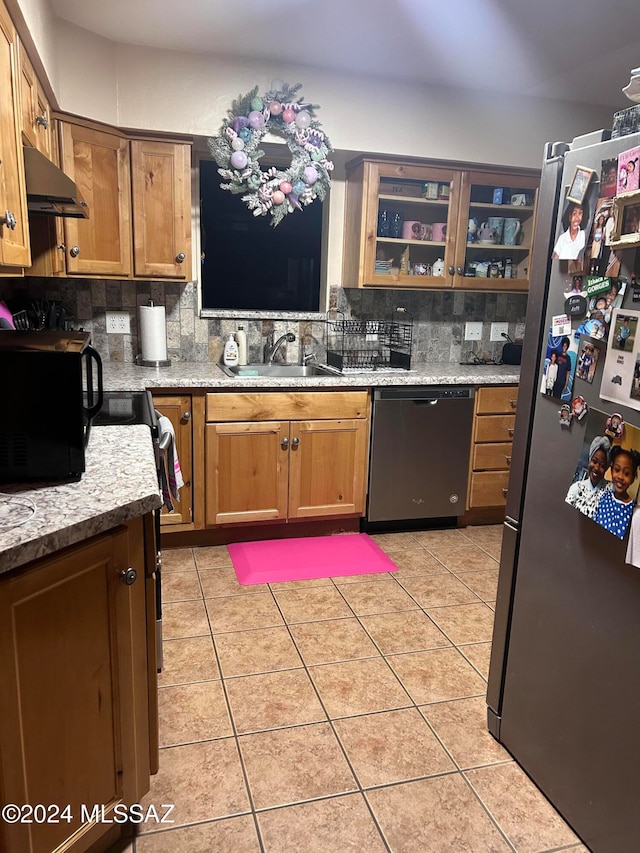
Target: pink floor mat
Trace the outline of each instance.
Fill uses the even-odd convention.
[[[228,548],[239,583],[245,585],[342,576],[397,571],[396,565],[367,534],[346,534],[330,536],[260,541],[230,544]]]

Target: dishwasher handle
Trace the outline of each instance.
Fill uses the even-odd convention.
[[[432,405],[441,400],[470,401],[475,397],[475,386],[446,385],[448,386],[427,386],[391,387],[375,388],[373,396],[374,403],[400,401],[413,402],[418,405]]]

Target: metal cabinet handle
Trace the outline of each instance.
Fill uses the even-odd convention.
[[[185,411],[182,415],[182,419],[185,421],[189,421],[191,417],[191,412],[189,411]]]
[[[129,568],[120,572],[120,579],[125,585],[130,586],[136,581],[137,577],[137,573],[135,569],[130,566]]]
[[[460,266],[456,268],[457,274],[461,276],[464,276],[464,267]]]
[[[286,450],[287,448],[288,450],[289,442],[289,438],[285,436],[282,440],[281,444],[281,448]]]
[[[505,497],[508,493],[508,489],[506,488],[502,488],[502,492]]]
[[[512,408],[515,409],[517,405],[517,399],[510,399],[509,402]]]
[[[60,244],[56,245],[55,249],[56,248],[63,251],[66,251],[67,246],[63,243]]]
[[[39,116],[36,116],[35,121],[36,124],[46,130],[49,128],[49,120],[45,113]]]
[[[80,247],[76,245],[72,247],[71,248],[69,252],[69,253],[72,258],[76,258],[80,253]]]
[[[176,262],[180,264],[181,263],[185,260],[186,256],[187,255],[183,252],[179,252],[176,257]]]
[[[15,230],[17,222],[15,215],[10,211],[6,209],[4,216],[0,218],[0,225],[5,226],[11,230]]]
[[[511,459],[512,457],[509,455],[505,455],[506,462],[510,465]]]
[[[454,266],[452,265],[451,264],[448,268],[448,271],[449,275],[454,275],[456,271]]]
[[[293,439],[291,445],[293,446],[291,447],[295,449],[299,446],[300,442],[300,439],[296,437],[296,438]]]
[[[514,428],[508,428],[508,433],[510,437],[513,437],[514,433]]]

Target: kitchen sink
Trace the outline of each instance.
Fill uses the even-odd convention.
[[[223,372],[232,377],[246,377],[295,378],[321,376],[334,376],[339,374],[328,368],[318,364],[309,364],[305,365],[276,363],[272,364],[257,363],[238,366],[232,366],[218,365]]]

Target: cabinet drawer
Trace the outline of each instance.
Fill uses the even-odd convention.
[[[254,393],[210,393],[206,395],[206,422],[269,420],[295,420],[349,418],[364,418],[368,416],[369,396],[368,391],[332,392],[297,392]]]
[[[515,423],[515,415],[490,415],[488,416],[476,418],[475,423],[474,440],[476,443],[485,442],[501,442],[512,441]]]
[[[512,443],[491,443],[489,444],[478,444],[473,447],[472,469],[475,471],[492,470],[504,470],[509,469],[512,451]]]
[[[513,413],[516,410],[518,386],[498,386],[496,387],[482,387],[476,390],[476,414],[482,415],[487,414]]]
[[[471,480],[469,507],[472,509],[484,507],[502,506],[506,505],[506,492],[508,487],[509,471],[486,471],[484,472],[473,472]]]

